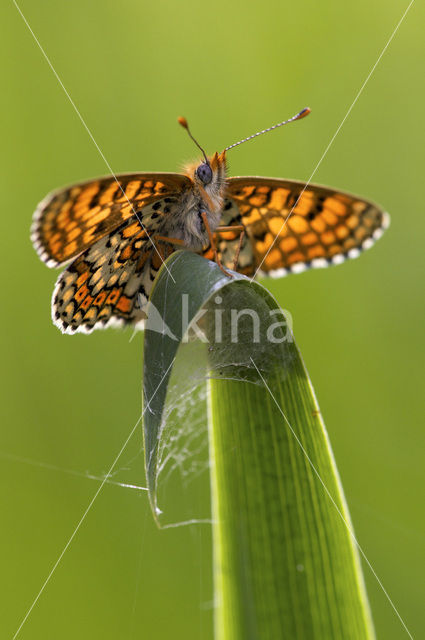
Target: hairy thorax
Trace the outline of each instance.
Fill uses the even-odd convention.
[[[208,233],[201,215],[206,213],[211,231],[214,232],[220,222],[222,216],[226,184],[225,170],[226,170],[224,157],[216,155],[211,158],[212,178],[211,182],[205,185],[201,182],[196,173],[196,169],[199,163],[186,167],[186,175],[191,179],[191,184],[176,200],[173,205],[173,214],[168,216],[161,227],[160,234],[182,240],[187,248],[198,250],[209,244]]]

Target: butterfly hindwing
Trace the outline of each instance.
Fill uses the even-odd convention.
[[[165,196],[180,193],[190,184],[190,180],[182,174],[164,173],[131,173],[118,175],[116,180],[113,175],[74,185],[51,193],[39,204],[34,214],[31,236],[34,245],[40,257],[48,266],[55,267],[67,262],[111,232],[129,218],[136,215],[148,204]]]
[[[127,324],[139,324],[145,317],[145,309],[154,279],[163,261],[175,249],[172,245],[155,242],[155,236],[164,218],[164,209],[172,211],[173,205],[167,197],[145,207],[141,212],[144,230],[137,219],[132,218],[88,248],[71,263],[58,278],[52,300],[52,320],[62,332],[71,334],[77,332],[89,333],[94,329]]]
[[[352,195],[325,187],[295,181],[256,177],[239,177],[228,179],[227,197],[239,208],[240,221],[251,241],[253,256],[251,275],[260,267],[261,271],[273,276],[285,275],[290,272],[298,272],[309,267],[322,267],[341,262],[346,258],[355,257],[363,250],[370,247],[388,225],[389,217],[378,205]]]

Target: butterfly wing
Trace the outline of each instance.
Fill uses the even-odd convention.
[[[235,223],[243,225],[250,240],[250,253],[246,250],[243,272],[251,276],[258,270],[272,276],[283,276],[290,272],[300,272],[309,267],[323,267],[342,262],[346,259],[357,257],[361,251],[370,247],[382,234],[389,223],[389,216],[378,205],[353,195],[326,187],[289,180],[255,177],[228,178],[227,197],[231,204],[230,210],[240,212],[233,216]]]
[[[136,216],[148,204],[169,195],[173,196],[190,186],[190,179],[181,174],[165,173],[129,173],[119,175],[115,178],[111,176],[96,179],[52,192],[39,204],[34,214],[31,232],[31,239],[40,258],[50,267],[57,267],[73,258],[111,232],[132,216]]]
[[[164,259],[174,251],[174,247],[168,244],[156,243],[155,250],[147,236],[154,236],[162,223],[165,209],[172,216],[175,203],[170,202],[171,198],[166,197],[144,207],[141,211],[142,227],[137,219],[131,217],[116,229],[100,239],[78,256],[58,278],[52,300],[52,318],[54,323],[62,332],[72,334],[76,332],[90,333],[94,329],[129,324],[136,325],[146,317],[145,310],[153,281]]]

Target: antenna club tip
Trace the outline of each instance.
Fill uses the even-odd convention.
[[[179,116],[177,119],[178,123],[183,127],[186,129],[188,129],[188,123],[185,117]]]
[[[305,117],[311,113],[311,109],[309,107],[305,107],[307,108],[302,109],[300,113],[298,114],[297,119],[301,119]]]

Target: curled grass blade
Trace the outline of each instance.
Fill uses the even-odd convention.
[[[262,286],[239,275],[230,280],[214,264],[188,252],[178,252],[166,262],[177,284],[171,287],[169,272],[162,268],[150,299],[164,324],[158,331],[158,317],[148,320],[145,334],[144,397],[150,397],[162,376],[171,370],[187,325],[204,309],[203,328],[208,339],[206,384],[208,393],[209,439],[214,551],[215,617],[215,636],[217,640],[297,638],[304,639],[371,639],[374,634],[350,519],[327,435],[307,372],[284,315],[275,300]],[[144,426],[146,471],[150,498],[155,518],[160,518],[156,499],[158,453],[166,394],[165,383],[146,413]],[[186,308],[182,303],[183,295],[187,301]]]

